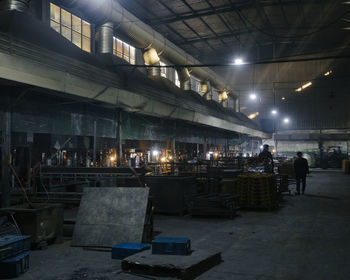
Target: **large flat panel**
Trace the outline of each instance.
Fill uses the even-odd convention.
[[[72,246],[101,247],[111,247],[117,243],[126,242],[130,242],[141,243],[142,239],[144,225],[147,205],[148,201],[149,189],[145,188],[85,188],[79,210],[73,236]]]

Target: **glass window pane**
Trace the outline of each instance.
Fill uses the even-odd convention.
[[[63,36],[69,40],[71,41],[71,29],[68,28],[64,26],[61,26],[61,32],[62,36]]]
[[[127,43],[123,42],[123,54],[128,57],[130,56],[130,50],[129,52],[130,47]]]
[[[71,14],[63,9],[61,9],[61,24],[62,24],[68,27],[71,27]]]
[[[136,65],[135,64],[135,60],[134,59],[130,59],[130,64]]]
[[[80,49],[81,47],[81,40],[82,38],[80,33],[73,31],[72,34],[72,43],[79,47]]]
[[[130,47],[130,58],[131,60],[135,60],[135,48],[131,46]]]
[[[50,22],[51,29],[52,27],[56,32],[60,33],[60,24],[52,20]]]
[[[50,4],[50,18],[55,21],[59,23],[60,21],[60,7],[57,6],[51,3]]]
[[[86,37],[91,38],[91,26],[88,22],[84,21],[82,21],[83,31],[83,35]]]
[[[83,44],[82,49],[87,52],[91,52],[91,39],[83,36]]]
[[[81,19],[73,15],[72,16],[72,29],[77,32],[80,33],[81,33]]]
[[[122,57],[123,51],[123,45],[121,40],[117,39],[117,56]]]

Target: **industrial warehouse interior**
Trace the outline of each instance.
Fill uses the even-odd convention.
[[[328,0],[0,0],[0,279],[39,280],[132,280],[208,279],[261,280],[350,280],[350,1]]]

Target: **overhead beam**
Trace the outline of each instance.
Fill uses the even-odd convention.
[[[160,20],[156,19],[149,21],[150,25],[155,26],[177,22],[206,16],[210,16],[228,13],[231,13],[235,11],[235,9],[239,9],[241,11],[249,9],[254,8],[256,4],[250,1],[246,1],[246,3],[234,3],[234,8],[231,4],[215,7],[215,10],[210,9],[206,9],[196,10],[196,14],[192,13],[176,14],[176,16],[163,19]],[[262,2],[259,4],[263,7],[274,7],[280,6],[280,2]],[[317,4],[329,2],[330,1],[324,0],[305,0],[302,4]],[[292,6],[300,4],[299,0],[295,1],[291,1],[282,4],[285,6]]]
[[[232,38],[233,36],[236,37],[249,34],[252,33],[259,33],[259,30],[249,29],[247,30],[242,30],[231,32],[224,33],[220,33],[215,36],[202,37],[199,39],[195,38],[191,39],[187,39],[181,42],[176,43],[179,45],[183,45],[194,44],[200,42],[215,40],[219,39],[217,38],[223,39]],[[285,31],[290,30],[290,27],[276,27],[274,31],[278,30],[282,31],[287,30]],[[297,28],[297,30],[309,30],[306,26],[302,28]],[[286,41],[289,39],[280,38],[282,39],[280,40]],[[314,27],[310,27],[310,31],[311,30],[315,28]],[[309,42],[311,41],[307,40],[303,42]],[[260,43],[260,45],[265,45],[262,43]],[[295,39],[294,42],[296,42]],[[278,41],[275,42],[278,43]]]
[[[202,38],[202,36],[195,30],[184,20],[182,20],[183,24],[191,31],[201,40]],[[161,0],[158,0],[159,3],[164,7],[171,13],[175,15],[177,14],[166,4]],[[205,42],[208,46],[210,48],[214,51],[216,51],[217,50],[213,48],[208,42],[209,41],[205,41]]]

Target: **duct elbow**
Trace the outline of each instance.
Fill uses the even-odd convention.
[[[4,1],[0,1],[0,11],[5,11],[16,10],[22,12],[24,12],[28,10],[30,0],[2,0]]]
[[[180,68],[178,69],[177,70],[178,75],[180,82],[180,88],[186,91],[191,90],[191,80],[190,73],[188,69],[189,68]]]

